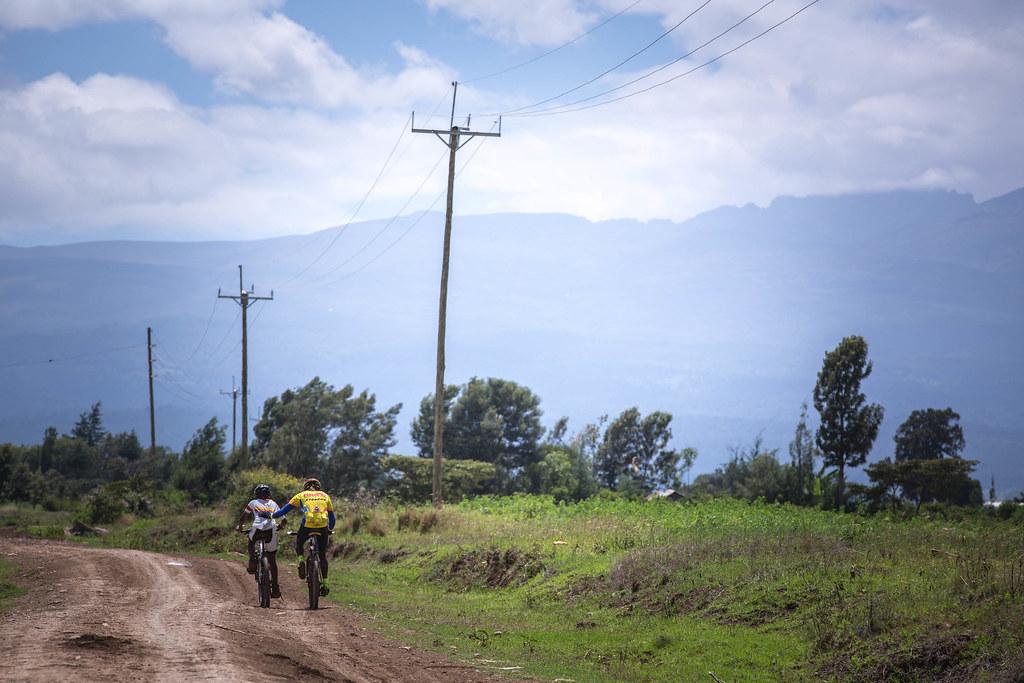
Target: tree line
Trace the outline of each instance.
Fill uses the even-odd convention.
[[[978,462],[961,458],[965,441],[958,414],[950,408],[914,410],[896,432],[894,456],[865,468],[872,485],[847,484],[849,469],[864,466],[885,414],[882,406],[868,402],[860,384],[873,373],[866,340],[852,335],[826,353],[813,390],[813,405],[819,417],[817,430],[809,425],[808,406],[804,403],[785,462],[757,436],[748,447],[734,447],[726,464],[683,484],[699,455],[695,449],[673,447],[672,414],[656,410],[646,414],[631,406],[612,418],[604,415],[572,432],[565,416],[545,430],[540,397],[527,387],[505,378],[473,378],[464,384],[447,386],[444,393],[446,499],[478,494],[544,493],[566,501],[580,500],[605,489],[636,497],[667,488],[692,497],[721,495],[841,509],[858,505],[876,508],[934,501],[958,504],[981,504],[981,485],[969,476]],[[366,492],[412,500],[427,496],[433,441],[433,394],[423,397],[409,430],[418,458],[392,455],[401,404],[378,406],[375,394],[346,385],[338,389],[315,376],[309,383],[265,400],[249,452],[226,452],[225,427],[214,418],[198,429],[179,454],[162,447],[152,454],[143,449],[134,431],[112,434],[104,430],[99,402],[83,413],[67,435],[48,427],[39,446],[0,446],[0,499],[55,505],[61,499],[91,495],[110,482],[143,481],[151,489],[173,488],[201,504],[217,501],[229,476],[263,466],[297,477],[317,475],[334,494],[347,495]]]

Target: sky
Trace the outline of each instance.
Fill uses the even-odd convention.
[[[455,213],[558,212],[599,220],[621,218],[683,220],[721,205],[766,204],[779,195],[833,194],[909,188],[956,189],[986,200],[1024,185],[1024,5],[1014,0],[822,0],[758,38],[812,0],[0,0],[0,244],[20,246],[117,238],[173,240],[250,239],[310,232],[356,220],[383,218],[435,206],[444,189],[446,148],[435,137],[409,132],[412,110],[418,127],[449,128],[453,81],[459,81],[455,121],[490,132],[502,112],[501,138],[476,138],[460,151]],[[740,45],[738,49],[703,68],[693,69]]]

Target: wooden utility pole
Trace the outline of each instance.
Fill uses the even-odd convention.
[[[151,439],[150,450],[150,455],[155,457],[156,448],[155,425],[154,390],[153,386],[154,372],[153,374],[152,333],[151,327],[147,327],[147,338],[148,372],[149,404],[150,432]]]
[[[241,340],[242,351],[241,368],[241,421],[242,425],[241,456],[243,462],[247,461],[248,442],[247,379],[248,372],[247,357],[247,309],[258,301],[268,301],[273,300],[273,290],[268,297],[255,296],[254,287],[247,291],[243,284],[243,266],[239,264],[239,292],[238,296],[221,294],[220,288],[218,292],[218,298],[232,299],[241,306],[242,335]]]
[[[237,421],[237,405],[238,391],[235,385],[235,377],[232,375],[232,388],[230,392],[222,390],[218,393],[222,395],[228,395],[232,397],[232,453],[236,448],[236,435],[237,431],[236,427]]]
[[[444,407],[445,336],[449,262],[452,221],[456,152],[475,136],[501,137],[500,117],[497,133],[470,131],[468,116],[466,127],[459,127],[454,124],[455,109],[458,83],[453,81],[453,98],[449,130],[419,129],[415,128],[415,112],[412,116],[412,133],[432,133],[449,148],[449,163],[446,212],[439,300],[434,413],[432,499],[434,506],[440,506],[442,502],[442,468]]]

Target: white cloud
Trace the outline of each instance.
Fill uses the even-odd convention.
[[[405,46],[401,54],[410,61],[408,68],[394,75],[362,74],[320,37],[274,9],[284,4],[282,0],[71,0],[38,0],[29,4],[20,0],[0,0],[0,26],[11,29],[40,28],[55,30],[84,22],[147,18],[163,27],[167,45],[196,69],[213,74],[217,88],[228,94],[246,94],[270,102],[326,108],[353,106],[368,108],[392,105],[443,91],[451,77],[450,70]]]
[[[459,182],[456,211],[558,211],[599,219],[621,217],[684,219],[721,204],[767,203],[780,194],[832,193],[914,187],[949,187],[987,198],[1024,184],[1021,81],[1024,70],[1024,18],[1000,2],[978,3],[972,14],[959,3],[900,0],[886,11],[859,3],[821,2],[793,22],[725,59],[717,70],[704,70],[637,98],[585,112],[547,118],[505,118],[503,139],[488,142]],[[138,236],[251,237],[309,231],[342,222],[376,173],[414,98],[433,103],[451,80],[445,66],[416,46],[394,44],[405,66],[395,74],[358,72],[313,33],[274,12],[276,3],[237,4],[229,19],[196,27],[188,14],[161,15],[168,43],[198,67],[216,74],[223,88],[255,93],[271,105],[189,108],[160,84],[101,74],[78,83],[58,74],[0,94],[0,241],[31,242],[23,226],[84,238],[114,227]],[[362,216],[386,217],[401,205],[444,149],[430,137],[403,140],[409,151],[384,179]],[[730,0],[708,6],[720,13],[688,27],[681,45],[705,39],[741,16],[741,2]],[[500,109],[522,104],[493,91],[460,87],[460,112]],[[736,44],[801,5],[800,0],[779,0],[771,15],[703,57]],[[414,207],[428,203],[444,184],[440,172]],[[662,5],[664,23],[677,3],[653,0],[637,7]],[[350,107],[353,87],[371,109]],[[661,79],[682,71],[681,64],[658,75]],[[630,77],[622,73],[604,84],[614,85]],[[475,115],[474,128],[490,124]],[[0,4],[0,20],[11,20]]]
[[[512,2],[505,0],[426,0],[426,5],[432,10],[446,10],[463,19],[471,21],[480,32],[508,43],[552,45],[574,38],[585,30],[599,18],[599,13],[585,9],[588,4],[573,0],[519,0]]]
[[[823,3],[721,62],[718,69],[700,71],[644,95],[607,107],[549,118],[506,118],[506,138],[481,153],[481,166],[500,165],[502,173],[475,171],[472,191],[459,202],[463,211],[517,208],[535,211],[566,211],[598,219],[619,216],[680,219],[721,204],[766,203],[779,194],[810,194],[921,187],[950,187],[988,198],[1024,184],[1024,170],[1014,161],[1024,155],[1024,133],[1010,123],[1024,117],[1024,105],[1019,98],[1024,70],[1024,15],[989,2],[966,22],[961,7],[951,5],[948,12],[914,1],[901,4],[894,18],[864,11],[860,4]],[[703,41],[742,16],[735,2],[718,6],[718,20],[694,23],[680,39],[689,46]],[[704,60],[749,38],[805,3],[786,0],[753,26],[701,54]],[[695,60],[664,70],[653,81],[663,80],[699,62]],[[603,83],[605,88],[629,78],[622,74]],[[506,109],[523,104],[506,101]]]
[[[199,109],[185,106],[162,86],[132,78],[99,74],[79,83],[57,73],[16,90],[0,92],[0,243],[77,239],[113,230],[142,237],[205,238],[246,238],[307,231],[344,222],[400,130],[406,114],[381,114],[374,120],[291,109],[268,109],[254,106]],[[412,146],[376,197],[379,208],[390,208],[415,187],[437,151],[431,146]]]

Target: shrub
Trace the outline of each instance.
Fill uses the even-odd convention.
[[[417,457],[393,455],[382,458],[381,465],[387,477],[383,492],[403,502],[427,502],[432,496],[432,460]],[[450,502],[456,502],[470,496],[490,492],[496,475],[496,468],[494,464],[470,460],[449,460],[443,462],[442,490],[444,499]]]
[[[262,483],[270,486],[272,497],[281,507],[296,493],[302,489],[302,479],[277,471],[265,466],[259,468],[240,471],[233,475],[230,481],[228,502],[234,515],[234,509],[239,511],[252,499],[255,486]]]

